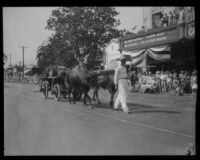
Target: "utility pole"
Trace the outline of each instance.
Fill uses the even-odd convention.
[[[24,49],[29,47],[21,46],[20,46],[18,47],[22,48],[22,55],[23,67],[23,80],[24,78]]]
[[[121,55],[122,53],[122,35],[123,33],[124,32],[120,31],[120,42],[119,40],[120,45],[119,47],[120,49],[119,50]]]
[[[10,58],[10,68],[11,66],[11,54],[9,54]]]

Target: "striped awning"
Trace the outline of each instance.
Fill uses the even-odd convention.
[[[123,54],[126,55],[130,55],[131,57],[132,64],[136,65],[141,63],[146,57],[147,56],[151,57],[152,58],[157,61],[162,61],[169,60],[171,57],[170,53],[171,47],[168,45],[162,45],[164,46],[159,46],[146,49],[139,50],[135,51],[128,51],[130,52],[124,51]]]

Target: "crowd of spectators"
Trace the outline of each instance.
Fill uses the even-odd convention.
[[[194,7],[189,7],[187,8],[181,7],[178,9],[176,9],[172,11],[166,12],[165,13],[163,12],[160,19],[160,23],[157,27],[154,22],[153,27],[154,29],[159,27],[162,26],[166,27],[174,24],[180,24],[185,22],[189,22],[195,19],[194,14]]]
[[[153,74],[150,72],[138,73],[138,74],[134,71],[133,70],[130,74],[130,78],[132,86],[130,87],[130,91],[133,91],[141,93],[168,93],[172,93],[175,95],[192,94],[196,94],[197,88],[197,72],[195,69],[191,74],[187,71],[181,71],[180,73],[167,71],[157,71]]]
[[[5,76],[4,80],[8,82],[14,82],[12,83],[19,82],[26,84],[34,84],[34,85],[38,84],[39,78],[40,77],[36,74],[34,75],[25,75],[24,78],[24,80],[22,76],[18,76],[12,75],[13,76],[9,75]]]
[[[164,12],[164,10],[161,14],[159,22],[153,22],[152,27],[152,29],[148,29],[147,31],[150,30],[159,28],[163,27],[172,26],[170,25],[180,24],[186,22],[190,22],[194,20],[195,18],[195,14],[194,7],[177,7],[177,8],[168,12]],[[140,30],[139,29],[138,34],[147,32],[146,31],[146,30],[144,26],[142,26]]]
[[[31,84],[35,84],[34,85],[38,83],[39,77],[36,73],[35,75],[25,75],[24,78],[23,83]]]

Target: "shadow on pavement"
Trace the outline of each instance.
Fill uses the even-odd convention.
[[[131,109],[135,109],[146,108],[158,108],[158,107],[144,104],[138,103],[127,103],[127,104]]]
[[[134,110],[136,111],[133,110],[134,113],[175,113],[173,114],[182,113],[180,111],[176,111],[162,110]]]
[[[171,113],[181,113],[180,111],[176,111],[164,110],[157,109],[161,107],[152,106],[144,104],[134,103],[127,103],[127,104],[130,108],[132,111],[133,109],[134,113],[148,113],[153,112],[158,113],[156,112]],[[143,110],[144,109],[151,109],[149,110]],[[139,110],[135,110],[135,112],[134,109],[139,109]],[[142,110],[140,110],[141,108]]]
[[[108,102],[107,104],[105,103],[97,104],[93,102],[95,104],[95,108],[103,108],[112,109],[113,107],[114,106],[110,106]]]
[[[4,84],[4,88],[12,88],[12,86],[5,86]]]
[[[54,99],[54,97],[47,97],[47,99]]]
[[[158,109],[159,107],[152,106],[148,105],[141,104],[131,103],[127,103],[128,107],[129,106],[131,111],[135,113],[174,113],[178,114],[176,113],[182,113],[179,111],[174,111],[166,110],[162,110]],[[110,104],[105,104],[101,103],[103,104],[95,104],[95,108],[102,108],[109,109],[113,109],[113,106],[108,105]],[[150,110],[147,110],[148,109]]]

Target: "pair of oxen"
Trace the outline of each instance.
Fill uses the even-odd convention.
[[[71,69],[66,69],[56,70],[56,75],[60,78],[56,79],[56,81],[60,80],[64,81],[64,88],[69,92],[67,92],[69,103],[71,103],[71,96],[70,96],[72,93],[72,100],[74,104],[75,104],[77,100],[81,99],[81,98],[83,94],[83,103],[86,104],[87,100],[88,100],[90,107],[90,108],[94,108],[94,106],[90,97],[88,93],[92,88],[93,90],[93,100],[97,100],[99,104],[100,102],[98,92],[100,88],[109,91],[110,95],[111,95],[110,100],[110,104],[112,107],[113,103],[113,98],[116,91],[114,83],[114,70],[103,71],[89,72],[83,68],[79,67],[75,67]],[[57,82],[53,82],[54,84]]]

